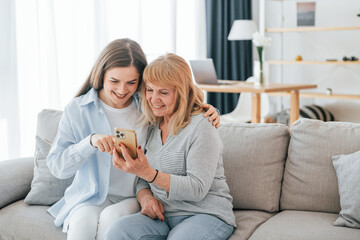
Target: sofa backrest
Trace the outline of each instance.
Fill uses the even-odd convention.
[[[235,209],[248,209],[261,210],[269,212],[274,212],[279,210],[280,193],[285,161],[290,137],[290,133],[289,128],[281,124],[257,124],[235,123],[221,123],[219,132],[223,142],[224,146],[223,158],[226,178],[230,188],[230,192],[233,197],[233,204]],[[55,138],[62,111],[46,109],[38,114],[38,120],[37,135],[42,138],[50,142]]]
[[[52,143],[57,133],[59,122],[63,113],[63,111],[50,109],[44,109],[38,114],[37,123],[37,128],[36,135],[41,138],[51,143]]]
[[[278,211],[282,178],[283,176],[284,164],[286,157],[290,135],[288,127],[281,124],[249,124],[237,122],[239,123],[222,123],[219,130],[224,146],[223,156],[226,179],[230,188],[230,192],[233,197],[233,205],[235,209],[246,209],[261,210],[269,212]]]
[[[280,210],[296,210],[315,211],[335,213],[339,213],[340,209],[338,184],[335,170],[333,166],[331,157],[335,155],[352,153],[360,150],[360,123],[331,122],[324,122],[317,120],[303,119],[299,119],[291,126],[291,137],[285,169],[280,206]]]

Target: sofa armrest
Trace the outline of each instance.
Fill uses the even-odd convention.
[[[3,161],[0,161],[0,209],[5,206],[23,198],[27,195],[30,190],[33,177],[33,156],[28,158],[21,158]]]

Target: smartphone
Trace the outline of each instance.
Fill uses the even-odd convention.
[[[119,128],[115,128],[114,133],[114,141],[115,147],[120,156],[123,157],[122,152],[119,145],[120,143],[125,145],[127,148],[129,153],[133,159],[137,158],[137,140],[136,133],[134,130],[128,129]]]

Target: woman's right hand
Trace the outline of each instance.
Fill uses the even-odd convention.
[[[158,218],[159,220],[164,221],[164,208],[161,202],[152,195],[150,190],[148,189],[142,189],[138,194],[138,200],[141,206],[141,213],[153,219],[154,219]]]
[[[112,149],[114,145],[113,136],[101,134],[93,134],[91,137],[90,142],[93,146],[99,149],[99,151],[103,152],[107,152],[110,154],[112,154]]]

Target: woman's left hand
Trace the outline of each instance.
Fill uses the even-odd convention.
[[[124,158],[121,157],[115,148],[113,148],[113,163],[115,167],[126,172],[131,173],[147,181],[151,181],[151,180],[154,176],[156,172],[149,164],[147,159],[143,151],[140,146],[138,146],[137,151],[138,157],[135,159],[132,158],[129,153],[125,145],[121,144],[120,148],[122,152],[122,154]]]
[[[150,190],[151,189],[143,189],[139,191],[137,198],[141,206],[141,213],[153,219],[154,219],[158,218],[159,220],[164,221],[164,209],[163,204],[159,200],[155,198]]]
[[[202,106],[206,112],[204,115],[204,117],[206,117],[210,116],[208,120],[213,123],[211,124],[217,128],[220,126],[220,117],[217,111],[212,105],[204,103]]]

